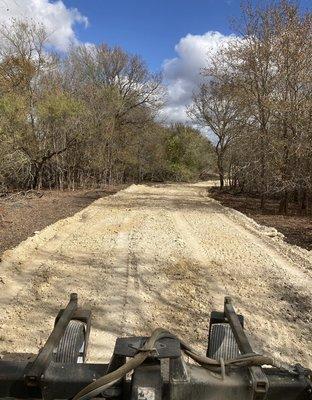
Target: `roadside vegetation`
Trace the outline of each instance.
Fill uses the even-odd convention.
[[[13,26],[0,26],[0,192],[5,193],[13,189],[35,189],[42,188],[73,189],[131,182],[172,180],[177,181],[198,179],[203,171],[212,167],[214,161],[213,150],[209,140],[192,127],[181,125],[167,126],[158,122],[157,115],[163,103],[164,90],[161,84],[161,77],[150,73],[146,65],[138,56],[129,54],[119,47],[111,48],[104,44],[97,46],[83,45],[74,47],[65,55],[56,55],[47,46],[48,34],[41,25],[15,20]]]
[[[312,12],[302,12],[295,1],[281,0],[276,2],[261,2],[261,7],[255,7],[248,3],[243,6],[242,22],[237,24],[238,35],[229,41],[209,63],[209,67],[202,71],[204,82],[194,94],[194,103],[189,110],[190,115],[196,123],[210,129],[216,138],[215,145],[221,189],[227,184],[233,192],[260,198],[259,206],[263,211],[267,208],[269,200],[275,200],[278,204],[276,211],[286,215],[291,209],[308,214],[312,186]]]
[[[217,170],[221,190],[210,189],[211,195],[226,204],[246,213],[262,223],[274,226],[282,232],[290,242],[311,249],[312,179],[312,12],[302,12],[296,2],[289,0],[268,1],[258,6],[246,1],[242,8],[242,20],[235,23],[237,31],[216,54],[207,55],[207,67],[201,71],[201,84],[194,92],[192,105],[188,107],[188,114],[193,123],[169,125],[160,120],[161,110],[165,103],[165,88],[160,75],[152,74],[139,56],[129,54],[119,47],[111,48],[105,44],[73,46],[66,54],[56,54],[48,45],[48,34],[43,26],[25,21],[16,20],[9,26],[0,26],[0,197],[6,198],[13,191],[23,194],[33,190],[51,189],[72,190],[113,187],[130,183],[176,181],[192,181],[214,177]],[[10,219],[7,204],[0,204],[0,226]],[[288,215],[294,219],[281,219],[277,215]]]

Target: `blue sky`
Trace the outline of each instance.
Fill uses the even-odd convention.
[[[161,72],[163,76],[163,83],[167,90],[166,106],[163,111],[162,117],[169,122],[184,122],[188,120],[185,108],[192,102],[192,95],[202,78],[200,72],[223,44],[233,40],[231,25],[231,18],[240,18],[240,0],[99,0],[0,0],[0,23],[10,23],[11,19],[31,19],[44,24],[49,34],[50,45],[65,53],[72,44],[87,43],[106,43],[112,46],[119,45],[128,52],[138,54],[142,57],[153,72]],[[300,0],[302,9],[312,9],[312,0]],[[252,0],[263,5],[266,0]]]
[[[80,25],[76,27],[77,36],[82,41],[99,43],[104,42],[113,45],[120,45],[131,52],[140,54],[153,70],[159,70],[164,59],[174,57],[174,47],[182,37],[189,33],[194,34],[202,34],[208,31],[218,31],[224,34],[232,33],[230,21],[232,17],[240,17],[240,0],[144,0],[63,0],[68,7],[76,7],[89,21],[89,27],[85,28]],[[302,0],[302,6],[307,7],[312,0]]]
[[[89,26],[86,28],[80,25],[76,27],[77,36],[82,41],[99,43],[105,42],[111,45],[120,45],[131,52],[140,54],[153,70],[159,70],[164,59],[174,57],[174,48],[178,41],[188,33],[197,34],[202,34],[208,31],[219,31],[225,34],[231,33],[229,21],[231,16],[239,16],[240,9],[238,0],[197,0],[193,1],[179,0],[138,0],[134,1],[80,0],[65,0],[64,3],[69,7],[76,7],[89,21]]]

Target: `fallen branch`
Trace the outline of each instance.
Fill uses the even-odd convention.
[[[10,194],[8,193],[4,193],[0,194],[0,198],[1,196],[5,201],[9,201],[17,197],[26,197],[30,198],[35,196],[39,198],[43,197],[44,193],[36,190],[30,189],[29,190],[16,192]]]

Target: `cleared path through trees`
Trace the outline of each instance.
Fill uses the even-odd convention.
[[[100,199],[72,217],[57,222],[28,239],[13,250],[5,252],[0,267],[1,284],[0,298],[2,309],[0,320],[0,352],[9,359],[12,353],[36,353],[49,335],[57,309],[66,303],[69,292],[78,292],[80,303],[94,312],[88,361],[104,361],[109,359],[117,336],[148,334],[157,326],[168,328],[204,352],[209,314],[212,309],[222,308],[224,295],[232,295],[238,311],[246,316],[246,328],[256,349],[273,355],[278,361],[299,362],[312,368],[311,314],[312,257],[309,252],[286,244],[275,229],[262,227],[239,212],[225,207],[209,197],[207,190],[209,183],[144,186],[134,185],[112,196]]]

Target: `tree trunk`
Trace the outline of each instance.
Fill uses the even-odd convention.
[[[219,152],[217,155],[217,163],[219,175],[220,188],[223,189],[224,187],[224,171],[223,152]]]
[[[305,214],[307,213],[308,207],[308,196],[306,188],[305,190],[304,188],[302,192],[301,203],[301,212]]]
[[[287,190],[285,190],[282,197],[280,201],[279,208],[279,213],[281,213],[285,215],[289,214],[288,213],[289,195],[289,194]]]
[[[289,177],[289,152],[288,133],[287,122],[286,118],[284,118],[283,123],[283,139],[284,143],[283,156],[282,177],[284,184],[286,184]],[[285,214],[283,215],[287,215],[288,212],[289,194],[287,189],[285,189],[282,196],[279,207],[279,212]]]
[[[43,165],[42,163],[37,163],[37,162],[33,164],[34,169],[34,173],[33,178],[31,184],[31,189],[39,189],[40,179],[41,172]]]
[[[266,169],[265,150],[265,143],[264,138],[263,136],[265,131],[263,129],[261,139],[261,186],[261,200],[260,207],[262,211],[265,209],[266,199],[265,191],[266,187]]]
[[[261,210],[264,210],[265,209],[266,201],[266,197],[264,193],[262,193],[261,196],[261,201],[260,206]]]
[[[222,173],[219,173],[220,188],[223,189],[224,187],[224,177]]]

